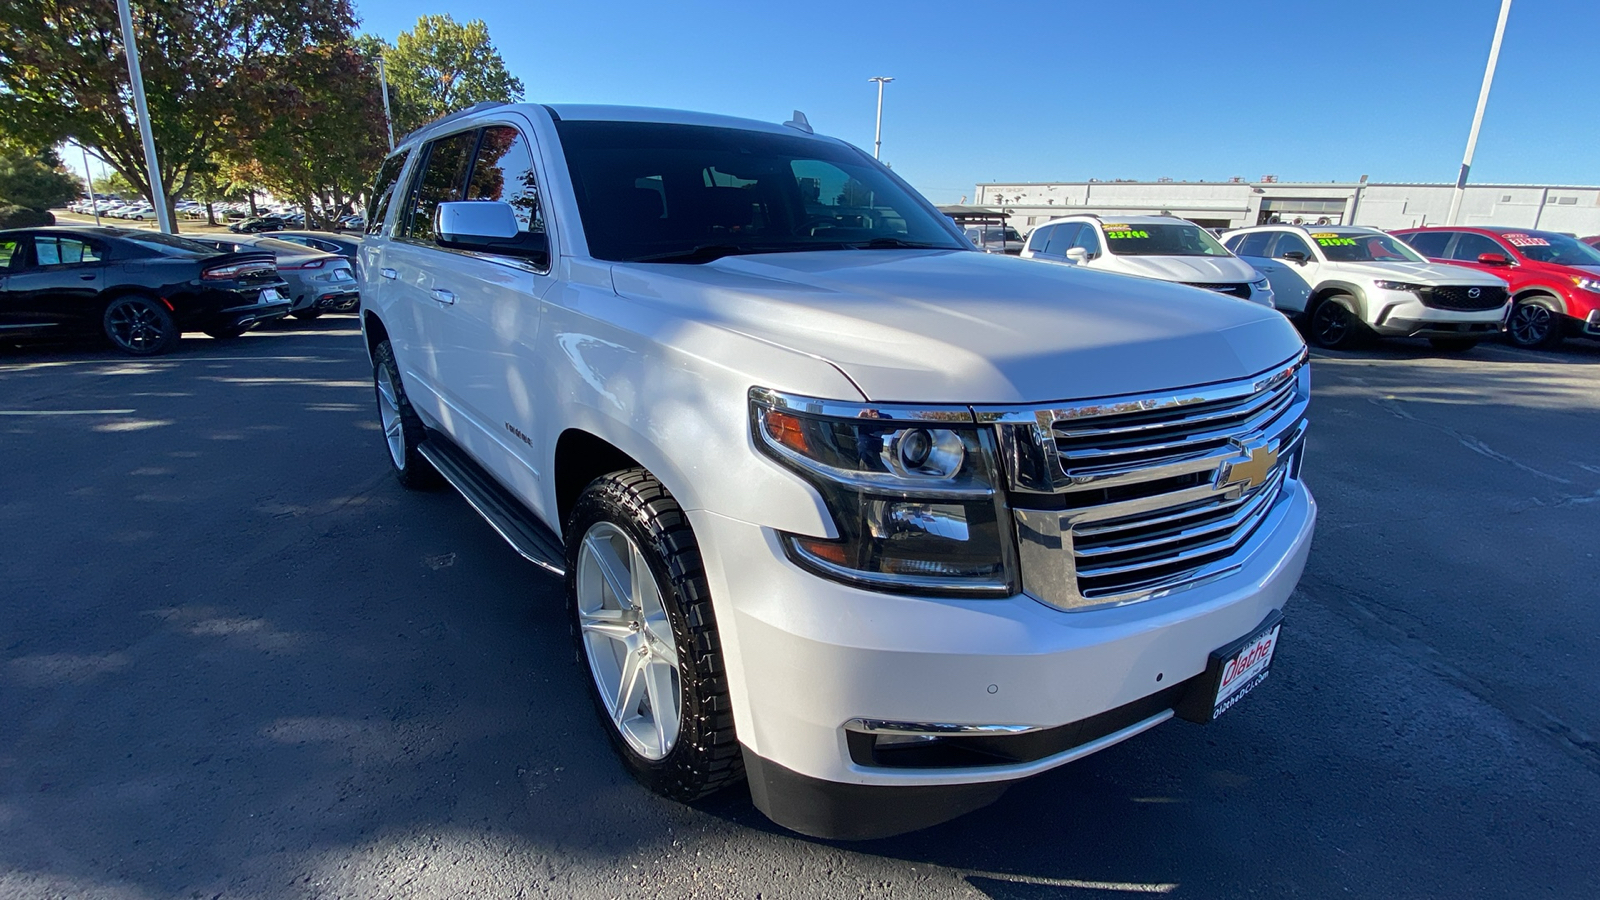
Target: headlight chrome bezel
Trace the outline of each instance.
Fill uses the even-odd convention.
[[[1428,285],[1406,282],[1387,280],[1374,280],[1372,283],[1374,287],[1379,289],[1411,293],[1417,293],[1428,288]]]
[[[807,480],[819,493],[832,518],[837,538],[780,533],[787,558],[811,573],[875,591],[995,598],[1015,595],[1021,588],[994,429],[977,423],[970,407],[856,403],[803,397],[757,387],[749,391],[749,422],[757,450]],[[906,465],[905,441],[924,434],[932,446],[927,465]]]

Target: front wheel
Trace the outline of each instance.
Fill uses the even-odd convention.
[[[1351,349],[1363,335],[1363,325],[1356,317],[1342,295],[1335,295],[1324,300],[1318,304],[1312,314],[1309,325],[1310,338],[1320,346],[1330,349]]]
[[[700,798],[737,782],[743,774],[741,751],[734,731],[716,621],[696,539],[684,511],[654,476],[642,469],[629,469],[595,479],[579,498],[568,521],[568,603],[578,659],[588,667],[595,706],[613,748],[633,776],[656,793],[684,801]]]
[[[118,349],[131,355],[148,356],[160,354],[172,349],[179,340],[179,331],[170,313],[160,303],[141,296],[127,296],[112,301],[103,315],[103,326],[105,334]]]
[[[1466,353],[1478,345],[1479,340],[1475,338],[1429,338],[1430,343],[1434,349],[1444,353]]]
[[[1507,335],[1513,344],[1528,349],[1552,349],[1560,343],[1563,337],[1560,329],[1561,323],[1559,315],[1545,300],[1531,299],[1518,302],[1513,308],[1507,323]]]

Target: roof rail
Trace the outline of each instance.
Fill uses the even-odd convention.
[[[397,148],[406,143],[419,134],[436,126],[463,118],[493,108],[508,105],[506,101],[482,101],[472,106],[446,115],[422,126],[403,136],[396,144]]]

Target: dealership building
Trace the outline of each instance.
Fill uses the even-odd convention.
[[[1269,176],[1258,182],[1111,181],[977,184],[974,205],[1007,214],[1010,223],[1023,233],[1052,218],[1084,212],[1110,216],[1170,214],[1213,228],[1234,228],[1276,221],[1309,224],[1361,224],[1389,230],[1445,223],[1455,186],[1449,184],[1281,182]],[[1457,225],[1495,225],[1563,232],[1583,236],[1600,234],[1600,186],[1474,184],[1467,186]]]

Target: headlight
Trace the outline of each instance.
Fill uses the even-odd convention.
[[[1576,286],[1581,289],[1593,292],[1600,292],[1600,279],[1575,276],[1573,279]]]
[[[1376,288],[1387,290],[1412,292],[1416,292],[1426,289],[1425,285],[1404,282],[1380,280],[1375,280],[1373,283]]]
[[[757,447],[807,480],[819,491],[835,523],[838,539],[783,534],[784,549],[793,561],[819,575],[878,590],[1005,596],[1015,593],[1014,549],[1004,519],[994,431],[975,425],[967,408],[913,409],[889,405],[857,405],[790,396],[755,387],[750,391],[752,428]]]
[[[1264,277],[1249,283],[1253,291],[1262,292],[1270,291],[1271,287],[1269,280]]]

